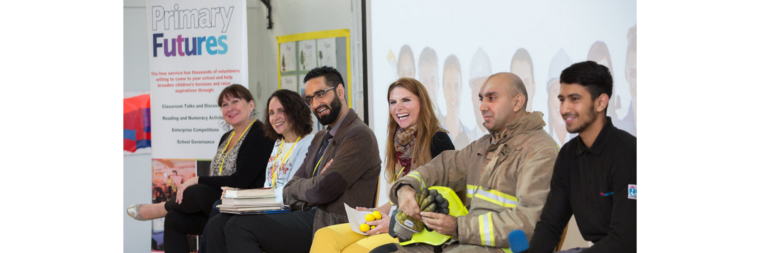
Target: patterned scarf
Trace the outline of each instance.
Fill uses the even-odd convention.
[[[398,128],[395,135],[394,140],[394,146],[396,153],[396,162],[394,170],[394,181],[405,175],[410,172],[413,167],[416,167],[413,164],[412,157],[416,140],[417,130],[415,125],[406,129]],[[402,172],[400,176],[398,174],[403,167],[404,172]]]

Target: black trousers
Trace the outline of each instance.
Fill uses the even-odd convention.
[[[376,248],[370,251],[370,253],[390,253],[394,252],[398,250],[397,246],[393,243],[389,243],[391,244],[387,244],[379,246]]]
[[[222,252],[275,252],[279,253],[296,252],[309,252],[313,236],[313,224],[315,209],[306,211],[295,211],[283,214],[255,215],[234,215],[222,213],[213,217],[207,224],[207,249],[209,253]]]
[[[207,224],[203,231],[203,233],[200,239],[199,244],[199,248],[197,253],[206,253],[208,252],[207,247],[207,237],[208,239],[207,232],[208,226]],[[213,219],[216,215],[220,214],[220,211],[216,206],[221,204],[221,199],[218,199],[212,206],[211,214],[209,216],[209,221]]]
[[[221,189],[199,184],[197,184],[184,189],[182,204],[178,204],[172,199],[165,203],[165,208],[168,212],[165,218],[164,231],[164,245],[166,253],[187,253],[190,251],[187,238],[187,234],[198,235],[202,234],[204,228],[207,222],[213,203],[221,197]]]

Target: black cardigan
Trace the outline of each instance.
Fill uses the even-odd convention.
[[[235,160],[236,164],[236,170],[232,175],[226,176],[199,176],[198,183],[217,188],[224,186],[247,189],[254,188],[260,188],[264,185],[266,178],[265,172],[275,141],[265,136],[263,129],[264,124],[257,120],[251,127],[246,137],[242,142]],[[229,131],[222,136],[219,143],[219,147],[228,138],[232,131]]]
[[[449,136],[446,132],[436,132],[433,137],[431,141],[430,152],[431,150],[431,160],[436,157],[441,153],[446,150],[455,150],[455,147],[451,140]]]

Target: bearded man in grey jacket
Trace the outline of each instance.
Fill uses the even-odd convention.
[[[207,226],[217,232],[209,231],[208,246],[209,252],[309,252],[314,232],[323,227],[348,222],[343,203],[353,206],[373,206],[375,201],[377,186],[381,163],[377,141],[372,131],[347,104],[345,97],[346,91],[341,74],[333,68],[324,66],[313,69],[305,77],[305,100],[322,125],[329,126],[315,135],[302,165],[284,188],[283,196],[285,204],[290,206],[292,212],[283,214],[236,216],[223,220],[212,219]]]

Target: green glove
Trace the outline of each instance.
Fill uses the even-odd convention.
[[[424,188],[424,189],[417,191],[415,195],[415,199],[419,206],[419,204],[423,201],[421,200],[428,196],[429,192],[427,188]]]
[[[435,212],[436,208],[436,204],[435,197],[431,194],[421,200],[423,201],[419,205],[421,213],[422,212]]]

